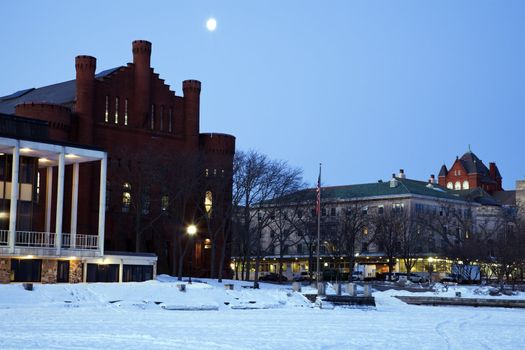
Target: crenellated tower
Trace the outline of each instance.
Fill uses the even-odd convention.
[[[144,40],[136,40],[132,42],[132,47],[134,70],[134,110],[133,116],[136,116],[130,120],[130,124],[136,127],[141,127],[145,124],[151,112],[151,82],[152,70],[150,66],[150,62],[152,47],[151,42]]]
[[[195,140],[195,145],[198,141],[199,129],[200,107],[200,102],[201,82],[197,80],[184,80],[183,83],[184,105],[184,133],[186,137],[190,140]],[[191,141],[193,147],[194,141]]]
[[[96,59],[95,57],[84,55],[80,55],[75,58],[76,78],[76,97],[75,110],[78,116],[78,142],[85,144],[92,144],[93,142],[94,105],[95,101],[95,81]]]

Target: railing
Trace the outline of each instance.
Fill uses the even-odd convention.
[[[51,232],[20,231],[17,231],[15,237],[15,246],[24,247],[55,248],[56,246],[55,242],[56,234]],[[98,249],[98,236],[94,235],[88,235],[76,234],[76,245],[73,249],[86,250],[94,250]],[[0,246],[7,246],[9,243],[9,230],[0,230]],[[62,248],[73,248],[71,244],[71,234],[67,233],[62,233]]]
[[[44,232],[26,231],[16,231],[15,246],[41,247],[46,247],[51,248],[55,247],[55,233]]]
[[[98,236],[92,235],[88,235],[76,234],[76,244],[75,249],[98,249]],[[62,237],[62,248],[72,248],[71,243],[71,234],[64,233]]]
[[[9,231],[7,230],[0,230],[0,245],[7,245],[8,243],[8,239]]]

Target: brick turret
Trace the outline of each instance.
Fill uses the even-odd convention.
[[[199,129],[200,107],[200,102],[201,82],[196,80],[183,80],[184,106],[184,124],[185,136],[189,139],[195,139],[195,146],[198,141]]]
[[[94,104],[95,75],[96,63],[96,58],[91,56],[82,55],[75,58],[76,78],[76,101],[75,110],[78,115],[78,142],[85,144],[93,144],[93,138]]]
[[[150,66],[150,61],[152,46],[151,42],[144,40],[135,40],[132,44],[134,71],[134,110],[133,115],[130,120],[130,124],[139,127],[144,126],[150,116],[151,110],[150,102],[151,100],[151,76],[152,70]]]

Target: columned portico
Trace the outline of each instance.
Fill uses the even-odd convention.
[[[10,200],[8,218],[8,230],[2,231],[0,235],[0,255],[59,257],[63,256],[92,257],[102,256],[104,252],[105,205],[107,165],[107,154],[102,151],[66,145],[61,145],[0,137],[0,152],[12,157],[11,179],[4,179],[6,191],[4,198]],[[80,183],[79,168],[81,163],[100,162],[100,180],[99,195],[98,232],[78,232],[78,195]],[[45,170],[46,177],[45,186],[45,199],[42,207],[44,219],[41,228],[44,232],[21,230],[16,226],[19,220],[18,213],[20,201],[34,201],[33,195],[38,192],[40,185],[35,178],[32,182],[20,176],[21,157],[38,159],[38,167]],[[64,231],[64,201],[70,202],[71,211],[70,232]],[[71,198],[65,198],[66,166],[72,166],[71,179]],[[30,226],[31,218],[24,217],[25,223]],[[53,208],[56,216],[53,218]],[[54,219],[54,228],[51,226]]]

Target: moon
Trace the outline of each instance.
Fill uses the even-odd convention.
[[[217,22],[215,18],[209,18],[206,23],[206,28],[211,32],[215,31],[217,26]]]

